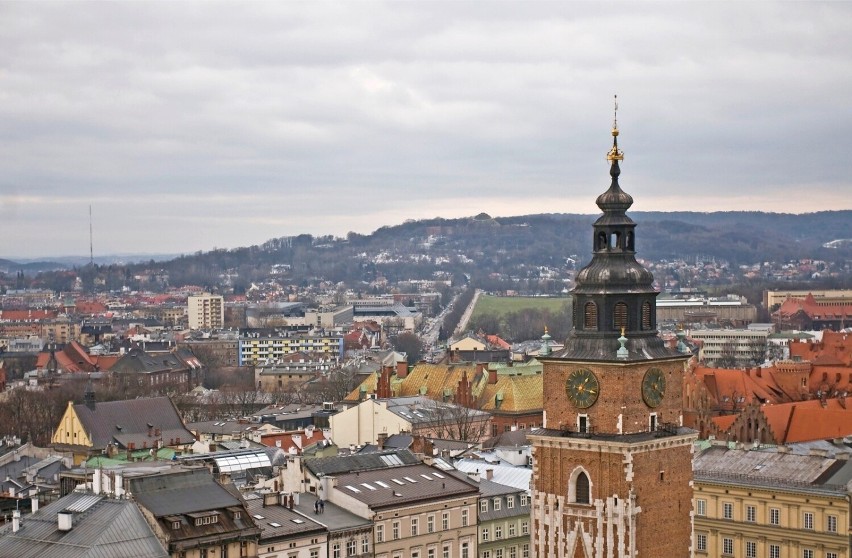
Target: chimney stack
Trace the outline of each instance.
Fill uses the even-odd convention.
[[[493,480],[493,475],[494,471],[493,468],[487,468],[485,472],[486,474],[486,480],[490,480],[489,481]]]
[[[58,525],[58,530],[60,531],[67,532],[71,530],[73,526],[73,512],[68,510],[64,510],[57,513]]]
[[[12,520],[13,525],[12,532],[17,533],[21,528],[21,514],[20,510],[16,509],[13,512],[13,522]]]

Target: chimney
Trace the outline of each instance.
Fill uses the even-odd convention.
[[[294,506],[294,497],[292,493],[290,495],[289,493],[287,504],[288,509],[292,510]]]
[[[299,505],[300,498],[300,494],[297,492],[291,494],[292,499],[295,506]]]
[[[407,377],[408,368],[408,364],[406,360],[396,363],[396,373],[398,378],[403,379]]]
[[[489,481],[493,480],[493,472],[494,472],[493,468],[487,468],[485,472],[486,474],[486,480],[490,480]]]
[[[491,369],[489,370],[488,371],[488,382],[493,385],[497,383],[498,375],[496,370]]]
[[[385,432],[380,432],[377,436],[377,442],[378,448],[379,450],[383,450],[388,437],[388,434]]]
[[[13,525],[12,532],[17,533],[21,528],[21,514],[20,510],[16,509],[13,512]]]
[[[37,497],[33,497],[32,499],[31,497],[31,511],[32,513],[36,513],[38,511],[39,507],[39,501]]]
[[[58,530],[60,531],[67,532],[71,530],[73,526],[73,512],[68,510],[64,510],[57,513],[58,525]]]
[[[272,492],[263,494],[263,501],[262,506],[265,507],[270,506],[276,504],[278,496],[275,492]]]

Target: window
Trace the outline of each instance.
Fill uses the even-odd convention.
[[[481,529],[481,539],[483,542],[488,541],[490,540],[489,529],[486,527]]]
[[[515,497],[513,496],[508,496],[507,499],[507,509],[513,509],[514,507],[515,501]]]
[[[589,424],[588,415],[584,414],[580,414],[577,418],[577,428],[579,433],[585,433],[589,431]]]
[[[700,552],[707,552],[707,535],[700,533],[696,535],[696,550]]]
[[[480,501],[480,513],[484,513],[488,511],[488,501],[484,499]]]
[[[528,535],[529,533],[529,522],[525,520],[521,522],[521,534],[524,535]]]
[[[587,302],[584,307],[584,330],[597,330],[598,326],[597,305],[593,302]]]
[[[780,508],[770,508],[769,513],[769,523],[772,525],[780,525]]]
[[[497,511],[501,510],[501,502],[500,498],[494,498],[493,501],[493,511]]]
[[[490,550],[484,550],[481,554],[481,558],[491,558],[491,554]]]
[[[503,535],[502,526],[499,525],[494,527],[495,540],[503,539],[502,538],[502,533]]]
[[[334,543],[333,546],[332,558],[340,558],[341,556],[341,547],[340,543]]]
[[[418,518],[412,516],[411,521],[411,536],[417,536],[418,534],[418,529],[419,525]]]
[[[384,525],[380,524],[376,526],[376,542],[380,542],[378,543],[384,542]]]
[[[310,558],[319,558],[319,549],[315,548],[311,549],[310,550]]]
[[[772,544],[771,544],[769,546],[769,555],[768,553],[769,558],[780,558],[780,545]]]
[[[501,548],[497,548],[499,549],[495,549],[495,558],[504,558],[503,555],[503,549]]]
[[[357,541],[354,539],[350,539],[352,540],[347,541],[347,557],[352,557],[356,555],[357,553]]]
[[[838,554],[834,552],[826,552],[825,554],[825,558],[838,558]]]
[[[177,530],[180,529],[181,525],[181,522],[179,521],[173,521],[172,524],[172,528],[173,530]]]
[[[468,542],[464,542],[461,546],[461,558],[470,558],[469,555],[469,544]]]
[[[529,543],[526,543],[522,545],[522,558],[529,558],[530,554],[529,549]]]
[[[733,504],[728,502],[724,502],[726,503],[723,503],[723,518],[726,519],[733,519]]]
[[[746,521],[749,522],[756,522],[756,506],[751,505],[747,505],[746,508]]]
[[[443,512],[442,515],[442,530],[446,531],[450,528],[449,525],[450,525],[449,520],[449,513],[447,512]]]
[[[513,522],[508,525],[508,536],[511,537],[515,537],[516,535],[516,524]]]
[[[524,507],[528,505],[528,495],[526,494],[522,494],[520,500],[520,504],[523,508]]]
[[[431,547],[427,549],[427,558],[436,558],[436,549],[435,547]]]
[[[370,550],[370,544],[369,537],[365,536],[362,539],[362,554],[368,554]]]
[[[469,520],[469,512],[467,508],[463,508],[461,511],[461,523],[463,527],[464,527],[468,526]]]
[[[433,515],[428,515],[427,518],[427,532],[432,534],[435,530],[435,516]],[[467,510],[463,510],[463,512],[466,511]],[[465,514],[463,513],[463,518]]]
[[[837,531],[838,518],[834,515],[827,515],[827,525],[826,530],[829,532],[836,533]]]
[[[641,328],[644,330],[648,330],[652,329],[651,316],[651,304],[647,301],[642,304],[641,315]]]
[[[802,552],[802,558],[814,558],[814,551],[811,549],[803,549]]]
[[[451,549],[449,544],[445,543],[442,550],[442,558],[451,558]]]
[[[813,530],[813,521],[814,517],[813,513],[809,512],[803,512],[803,529]]]
[[[745,554],[746,558],[757,558],[757,543],[754,541],[745,541]]]
[[[614,329],[619,331],[623,328],[628,330],[628,308],[627,304],[623,302],[620,302],[615,305],[613,312],[613,325]]]
[[[706,499],[696,499],[696,516],[706,516]]]
[[[575,503],[590,504],[590,496],[589,492],[590,490],[588,477],[584,472],[580,472],[575,482]]]
[[[733,539],[729,538],[723,538],[723,544],[722,553],[725,555],[733,555]]]
[[[400,522],[395,520],[392,524],[392,540],[396,540],[400,538]]]
[[[515,546],[513,546],[509,548],[509,554],[508,552],[509,558],[517,558],[517,547]]]

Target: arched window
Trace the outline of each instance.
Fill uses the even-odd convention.
[[[625,242],[625,246],[626,250],[633,251],[634,249],[634,236],[632,232],[628,232],[626,235]]]
[[[597,249],[599,250],[603,250],[607,248],[607,236],[605,232],[600,232],[598,236],[598,244]]]
[[[627,304],[623,302],[620,302],[615,305],[613,312],[613,326],[615,330],[628,329],[628,308]]]
[[[590,485],[588,476],[584,472],[580,472],[575,481],[575,503],[590,504]]]
[[[611,235],[611,239],[610,248],[613,249],[620,249],[621,247],[620,242],[621,236],[619,232],[613,232]]]
[[[651,308],[651,303],[647,301],[642,304],[641,317],[641,328],[644,330],[652,330]]]
[[[584,330],[598,330],[598,322],[597,307],[596,303],[592,302],[587,302],[584,307]]]

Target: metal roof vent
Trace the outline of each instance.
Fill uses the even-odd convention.
[[[58,522],[58,530],[60,531],[67,532],[71,530],[73,526],[73,512],[66,510],[58,512],[57,516]]]

